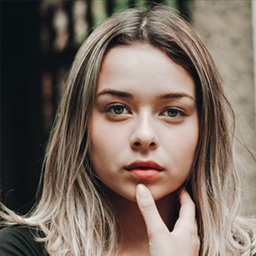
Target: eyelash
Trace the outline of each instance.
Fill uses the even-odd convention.
[[[122,115],[124,113],[116,114],[118,113],[114,113],[114,108],[117,107],[124,109],[122,110],[126,109],[127,111],[126,115],[127,113],[131,113],[130,112],[124,105],[120,104],[113,104],[111,105],[106,107],[105,112],[111,113],[112,114],[118,116]]]
[[[177,116],[173,117],[169,116],[167,113],[167,115],[163,115],[169,117],[169,118],[178,119],[180,117],[187,116],[186,112],[185,112],[182,110],[177,108],[171,107],[170,107],[166,109],[162,112],[161,111],[162,116],[164,112],[172,111],[176,111],[177,112]]]
[[[121,104],[114,104],[110,105],[105,108],[105,112],[106,112],[112,115],[113,116],[117,117],[128,114],[131,114],[127,107]],[[186,112],[180,109],[172,107],[168,107],[170,108],[167,108],[159,114],[162,116],[164,116],[168,118],[169,119],[178,119],[182,117],[187,116]],[[168,111],[176,111],[177,115],[172,117],[168,115]],[[114,109],[118,107],[123,109],[122,113],[116,113],[115,114]],[[128,111],[125,113],[123,113],[124,110]],[[167,114],[166,115],[163,113],[167,112]]]

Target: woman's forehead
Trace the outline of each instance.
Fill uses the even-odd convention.
[[[97,90],[97,93],[107,89],[114,90],[124,91],[132,93],[144,93],[145,95],[149,93],[156,93],[161,94],[175,92],[182,92],[195,97],[195,86],[194,81],[190,73],[181,66],[174,63],[174,61],[161,50],[148,44],[134,44],[136,45],[121,46],[117,46],[111,49],[105,56],[102,63],[99,75]]]

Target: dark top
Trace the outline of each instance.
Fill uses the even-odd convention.
[[[0,255],[3,256],[49,256],[44,247],[44,243],[36,242],[34,237],[43,237],[42,231],[41,233],[35,228],[16,225],[12,225],[14,226],[9,226],[2,229],[0,233],[0,244],[1,248]]]
[[[43,233],[34,228],[24,226],[14,225],[5,228],[0,231],[0,249],[1,247],[0,255],[3,256],[49,256],[49,254],[47,253],[43,244],[35,241],[35,237],[43,237]],[[251,255],[256,256],[256,254]]]

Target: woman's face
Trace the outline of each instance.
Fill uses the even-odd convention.
[[[104,58],[100,71],[95,102],[93,108],[90,128],[91,140],[91,157],[94,170],[103,183],[116,193],[127,199],[135,201],[135,188],[138,183],[143,183],[149,188],[155,200],[159,199],[171,193],[180,187],[188,178],[191,168],[198,141],[198,114],[196,102],[195,85],[191,75],[183,68],[175,63],[162,51],[147,44],[139,44],[127,46],[118,46],[110,50]]]

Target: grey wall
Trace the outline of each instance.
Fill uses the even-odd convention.
[[[234,0],[230,1],[224,0],[194,0],[192,3],[192,21],[199,34],[211,53],[220,72],[224,81],[225,89],[235,111],[237,119],[237,135],[238,139],[245,142],[247,146],[255,153],[256,152],[255,101],[253,49],[252,28],[252,11],[251,0]],[[242,189],[244,202],[244,210],[246,214],[252,214],[256,215],[256,163],[246,149],[240,143],[236,143],[237,156],[239,157],[239,162],[238,167],[243,181],[241,189]]]

